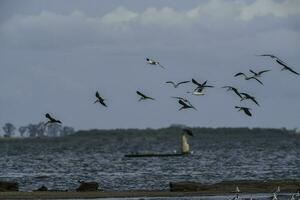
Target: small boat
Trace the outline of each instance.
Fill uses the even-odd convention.
[[[138,152],[130,154],[126,154],[125,157],[165,157],[182,156],[186,156],[190,155],[190,151],[188,142],[187,137],[187,135],[193,136],[193,133],[192,135],[191,131],[186,132],[187,129],[184,129],[184,132],[182,133],[181,142],[181,152],[177,153],[176,154],[176,150],[174,153],[145,153],[147,152],[141,153]]]

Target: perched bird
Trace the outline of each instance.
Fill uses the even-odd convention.
[[[186,109],[190,109],[191,108],[197,110],[193,105],[185,103],[184,101],[180,99],[179,101],[178,99],[178,103],[182,105],[182,107],[178,110]]]
[[[243,97],[242,96],[241,101],[248,99],[249,99],[255,103],[256,105],[260,106],[258,102],[256,101],[255,97],[252,96],[246,93],[240,93]]]
[[[183,133],[191,136],[194,136],[191,130],[191,129],[184,128],[183,130],[182,128]]]
[[[257,72],[254,71],[250,69],[249,71],[255,76],[253,77],[261,77],[262,74],[268,72],[272,70],[264,70]]]
[[[242,110],[246,115],[251,116],[252,116],[252,115],[250,111],[252,109],[245,107],[235,106],[235,108],[240,109],[237,111],[241,111]]]
[[[295,71],[291,68],[287,66],[287,64],[280,60],[277,60],[276,58],[276,62],[284,67],[280,70],[282,71],[285,70],[287,70],[297,75],[300,75],[299,73]]]
[[[224,86],[221,88],[226,88],[228,92],[229,91],[232,91],[241,98],[243,98],[237,89],[231,86]]]
[[[180,85],[183,84],[191,82],[189,81],[183,81],[176,83],[175,83],[172,81],[167,81],[166,83],[172,84],[174,88],[176,88]]]
[[[95,95],[97,99],[94,103],[97,103],[98,102],[104,106],[107,107],[107,106],[104,101],[106,100],[100,96],[98,91],[97,90]]]
[[[235,77],[240,76],[244,76],[245,80],[249,80],[253,79],[257,81],[258,82],[263,85],[263,84],[259,79],[254,76],[249,77],[243,73],[241,72],[238,73],[234,75]]]
[[[148,58],[146,58],[147,65],[148,64],[153,65],[157,65],[164,69],[166,68],[163,66],[158,62],[152,59]]]
[[[56,119],[52,117],[51,116],[49,113],[46,113],[45,116],[49,121],[48,120],[45,124],[45,126],[48,124],[54,123],[58,123],[61,124],[62,122],[61,121]]]
[[[136,91],[136,92],[140,97],[139,101],[144,100],[150,99],[151,100],[156,100],[154,98],[147,96],[139,91]]]

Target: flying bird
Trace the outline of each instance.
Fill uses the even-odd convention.
[[[205,85],[207,84],[207,80],[201,84],[201,83],[198,82],[194,79],[192,79],[192,84],[193,82],[196,86],[197,84],[197,88],[204,88],[208,87],[213,88],[214,86],[209,85]]]
[[[148,58],[146,58],[147,65],[148,64],[153,65],[157,65],[164,69],[166,68],[163,66],[158,62],[152,59]]]
[[[181,130],[184,132],[182,133],[192,136],[194,136],[191,129],[185,128]]]
[[[204,95],[203,90],[205,88],[201,87],[196,87],[198,88],[195,88],[193,92],[188,91],[187,93],[191,93],[196,96],[199,96]]]
[[[197,110],[193,105],[185,103],[184,101],[180,99],[179,101],[178,99],[178,103],[182,105],[182,107],[178,110],[186,109],[190,109],[191,108]]]
[[[239,92],[238,89],[235,88],[231,86],[224,86],[221,88],[226,88],[228,92],[229,91],[232,91],[241,98],[243,98]]]
[[[107,107],[107,106],[104,101],[106,100],[100,96],[98,91],[97,90],[95,95],[97,99],[94,103],[97,103],[98,102],[104,106]]]
[[[176,88],[180,85],[183,84],[191,82],[189,81],[183,81],[176,83],[175,83],[172,81],[167,81],[166,83],[172,84],[174,88]]]
[[[286,65],[286,63],[282,62],[284,61],[278,60],[276,58],[276,62],[284,67],[281,69],[281,71],[286,70],[287,70],[297,75],[300,75],[299,73],[295,71],[291,68]]]
[[[247,107],[245,107],[235,106],[236,109],[240,109],[237,111],[241,111],[242,110],[246,115],[251,116],[252,116],[252,115],[250,111],[251,109]]]
[[[250,69],[249,71],[255,76],[253,77],[261,77],[262,74],[268,72],[272,70],[264,70],[257,72],[254,71]]]
[[[238,73],[233,76],[235,77],[240,76],[244,76],[245,80],[249,80],[253,79],[260,83],[262,86],[263,84],[259,79],[254,76],[249,77],[243,73],[241,72]]]
[[[281,71],[286,70],[287,70],[297,75],[300,75],[300,74],[291,68],[292,67],[287,66],[287,64],[282,60],[276,56],[271,54],[264,54],[260,55],[257,56],[266,56],[271,57],[271,58],[276,60],[277,63],[283,66],[283,69],[282,67]]]
[[[62,122],[61,121],[56,119],[52,117],[51,116],[49,113],[46,113],[45,116],[49,121],[48,120],[45,124],[45,126],[48,124],[54,123],[58,123],[61,124]]]
[[[242,96],[241,101],[248,99],[249,99],[255,103],[256,105],[260,106],[258,102],[256,101],[255,97],[252,96],[246,93],[240,93],[243,97]]]
[[[156,100],[154,98],[147,96],[139,91],[136,91],[136,92],[140,97],[139,101],[144,100],[150,99],[151,100]]]
[[[173,98],[180,100],[181,100],[186,103],[193,107],[189,100],[185,98],[181,97],[179,97],[175,96],[177,97],[170,97]]]

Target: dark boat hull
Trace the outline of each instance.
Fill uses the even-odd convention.
[[[136,154],[126,154],[125,157],[165,157],[180,156],[185,156],[189,154],[186,153],[172,153],[166,154],[150,153],[142,153],[138,154],[138,153]]]

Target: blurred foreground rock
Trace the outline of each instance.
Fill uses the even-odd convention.
[[[19,189],[18,183],[16,182],[12,182],[0,181],[0,192],[16,191],[20,190]]]
[[[99,191],[99,184],[96,182],[88,182],[80,181],[79,184],[80,182],[80,186],[75,190],[78,192],[96,191]]]

